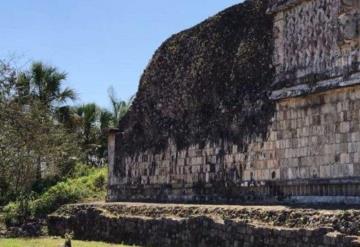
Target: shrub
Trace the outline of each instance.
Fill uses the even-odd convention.
[[[62,205],[69,203],[74,203],[78,201],[81,197],[82,192],[81,189],[82,189],[65,182],[62,182],[52,187],[46,192],[38,199],[32,202],[32,213],[34,216],[41,217],[45,216],[50,213],[54,211]]]
[[[20,223],[20,215],[19,204],[16,202],[11,202],[5,206],[3,210],[4,212],[4,216],[5,222],[7,226],[12,225],[16,225]]]
[[[104,199],[105,195],[106,174],[107,172],[106,168],[93,168],[83,165],[76,165],[73,172],[69,178],[50,187],[35,199],[33,196],[24,201],[20,199],[7,205],[4,210],[5,214],[5,220],[10,223],[21,224],[28,216],[41,217],[45,217],[46,215],[55,211],[64,204],[98,200]]]
[[[43,193],[60,181],[62,179],[58,176],[53,176],[55,177],[50,177],[42,179],[37,180],[32,186],[32,191],[33,191],[40,194]]]
[[[11,197],[11,195],[9,193],[10,189],[9,191],[10,184],[5,177],[1,176],[0,177],[0,205],[4,205],[8,202]]]
[[[6,206],[3,208],[4,214],[5,222],[7,226],[15,226],[20,225],[26,221],[31,215],[31,201],[33,197],[34,196],[30,193],[29,195],[23,194],[21,194],[15,202],[11,202]]]
[[[94,185],[97,190],[101,189],[100,190],[104,188],[105,182],[106,180],[104,175],[103,174],[99,174],[99,175],[95,177],[94,181]]]
[[[92,173],[96,171],[96,168],[94,168],[84,164],[77,164],[72,171],[70,175],[71,178],[76,178],[88,176]]]

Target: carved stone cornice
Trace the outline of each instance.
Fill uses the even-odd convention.
[[[283,88],[278,90],[274,90],[270,95],[270,99],[274,100],[278,100],[288,98],[298,97],[316,93],[318,93],[333,89],[348,87],[360,84],[360,73],[355,73],[350,76],[345,81],[342,76],[340,77],[330,79],[318,82],[314,84],[302,84],[287,88]]]

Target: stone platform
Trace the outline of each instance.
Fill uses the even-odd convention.
[[[360,209],[348,208],[316,208],[281,206],[243,206],[209,205],[159,204],[127,203],[95,203],[93,204],[81,204],[67,205],[48,217],[49,234],[54,235],[63,235],[67,232],[73,232],[76,239],[89,240],[99,240],[117,243],[133,244],[143,246],[248,246],[297,246],[360,246]]]

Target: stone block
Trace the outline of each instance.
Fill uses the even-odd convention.
[[[340,163],[343,164],[348,164],[350,161],[350,157],[348,153],[344,153],[340,154]]]
[[[342,122],[340,125],[340,132],[343,133],[348,133],[350,130],[350,122]]]

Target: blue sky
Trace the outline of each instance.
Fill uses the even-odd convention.
[[[68,78],[66,85],[75,89],[78,93],[80,99],[75,103],[95,102],[104,107],[109,107],[107,89],[112,85],[115,89],[119,98],[127,99],[136,92],[140,76],[154,52],[166,38],[173,34],[190,27],[228,7],[241,2],[241,0],[184,0],[178,1],[162,0],[31,0],[2,0],[0,4],[1,13],[0,18],[0,57],[4,58],[15,55],[20,65],[32,60],[43,61],[48,64],[56,66],[61,70],[68,72]]]

